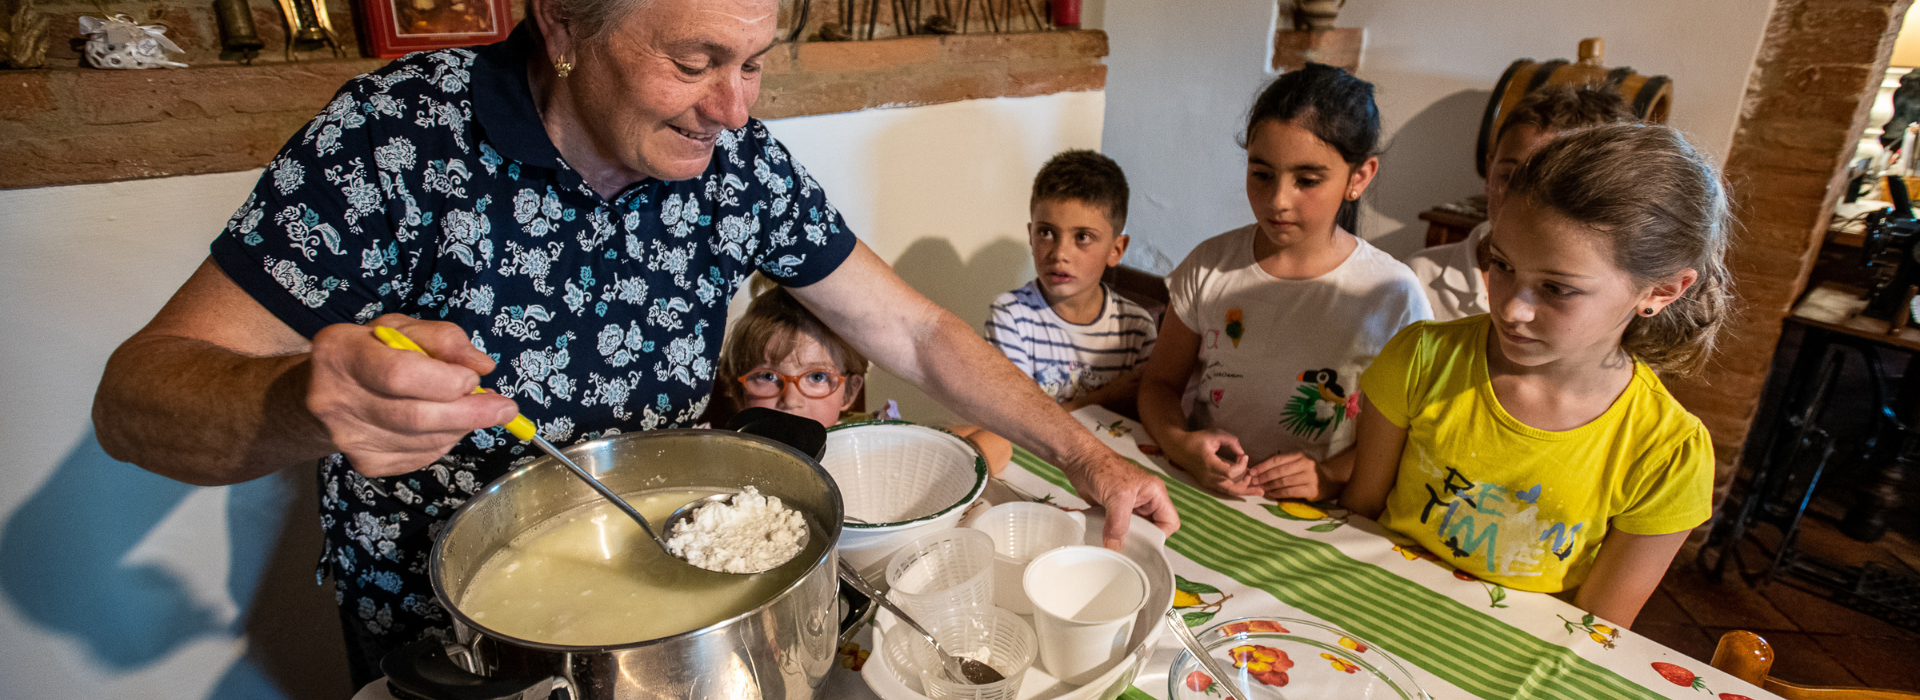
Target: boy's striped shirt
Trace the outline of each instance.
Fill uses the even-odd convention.
[[[1070,400],[1080,393],[1100,388],[1118,376],[1143,364],[1149,355],[1157,333],[1155,319],[1144,308],[1124,298],[1103,284],[1104,303],[1100,316],[1086,325],[1067,323],[1048,306],[1035,281],[995,298],[986,327],[986,338],[1057,401]]]

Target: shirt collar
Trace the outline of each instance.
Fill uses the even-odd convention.
[[[562,168],[561,155],[546,132],[532,95],[528,75],[528,62],[535,49],[530,20],[525,20],[516,27],[505,41],[477,47],[473,80],[474,117],[480,124],[494,148],[504,156],[532,166],[554,169]]]

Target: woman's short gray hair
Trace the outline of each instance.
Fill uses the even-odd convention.
[[[590,46],[597,46],[604,42],[609,31],[630,13],[640,10],[651,4],[655,0],[549,0],[554,11],[562,21],[568,25],[570,32],[580,43]]]

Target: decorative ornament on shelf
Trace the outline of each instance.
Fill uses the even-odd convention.
[[[324,0],[278,0],[287,27],[286,58],[289,62],[298,61],[295,51],[316,50],[329,47],[335,57],[345,57],[345,51],[332,27]]]
[[[213,0],[222,40],[221,59],[235,61],[250,65],[264,47],[264,43],[258,35],[252,15],[252,11],[246,0]]]
[[[83,15],[78,20],[82,34],[87,36],[85,54],[90,64],[100,69],[143,69],[168,67],[183,68],[188,64],[167,60],[167,53],[185,53],[165,36],[166,27],[159,25],[137,25],[128,15],[116,14],[104,20]]]
[[[48,41],[49,16],[34,9],[32,0],[21,0],[16,9],[0,29],[0,67],[26,69],[44,67]]]
[[[1334,29],[1337,17],[1346,0],[1296,0],[1295,8],[1295,25],[1298,29],[1321,31]]]

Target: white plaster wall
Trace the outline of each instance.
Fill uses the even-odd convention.
[[[166,480],[104,456],[92,434],[88,408],[105,360],[115,346],[143,325],[205,255],[206,246],[259,176],[251,172],[0,193],[0,374],[0,455],[0,657],[0,699],[66,697],[179,699],[228,698],[342,698],[348,695],[330,590],[312,585],[319,540],[309,471],[222,488],[197,488]],[[1025,243],[1026,193],[1032,174],[1046,158],[1061,149],[1098,147],[1105,99],[1098,91],[781,120],[770,125],[825,187],[857,233],[928,295],[978,326],[993,295],[1024,283],[1033,274]],[[945,413],[897,380],[882,375],[874,380],[871,396],[900,398],[910,417],[944,421]]]
[[[1704,151],[1723,161],[1741,108],[1745,86],[1773,3],[1769,0],[1622,0],[1542,3],[1523,0],[1348,0],[1337,24],[1368,31],[1359,75],[1375,83],[1386,145],[1380,177],[1364,201],[1361,234],[1400,257],[1421,247],[1426,225],[1415,216],[1429,207],[1482,191],[1472,161],[1479,120],[1494,83],[1512,60],[1574,58],[1580,38],[1599,35],[1607,40],[1605,63],[1670,76],[1676,84],[1671,124],[1687,132]],[[1251,221],[1243,190],[1244,154],[1236,145],[1248,105],[1271,75],[1265,70],[1277,6],[1276,0],[1210,0],[1202,5],[1156,0],[1105,0],[1101,20],[1111,39],[1104,149],[1126,169],[1135,194],[1128,229],[1134,240],[1126,263],[1165,273],[1201,240]]]

